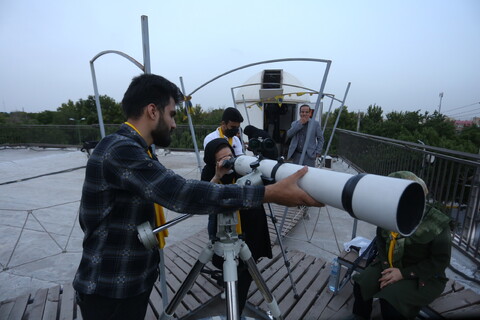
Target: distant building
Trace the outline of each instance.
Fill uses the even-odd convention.
[[[469,127],[473,125],[474,123],[473,121],[467,120],[455,120],[454,122],[455,130],[458,131],[462,131],[465,127]]]
[[[474,117],[472,121],[475,125],[480,127],[480,117]]]

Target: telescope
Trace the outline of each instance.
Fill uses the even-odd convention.
[[[298,185],[314,199],[325,204],[348,212],[352,217],[372,224],[387,230],[394,231],[404,236],[409,236],[414,232],[422,220],[425,207],[425,196],[422,186],[415,181],[364,173],[356,175],[309,167],[307,173],[298,181]],[[236,173],[245,177],[240,178],[238,182],[249,184],[260,184],[264,180],[279,181],[298,171],[303,166],[294,164],[243,155],[235,158],[233,169]],[[249,181],[240,181],[246,177]]]
[[[259,155],[260,154],[264,157],[270,159],[276,159],[278,156],[278,150],[275,141],[270,138],[267,138],[259,137],[257,138],[253,138],[249,140],[248,145],[248,150],[252,151],[255,156]]]

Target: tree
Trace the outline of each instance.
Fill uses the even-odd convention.
[[[366,133],[375,135],[379,135],[381,132],[381,128],[383,121],[383,111],[381,107],[374,104],[368,107],[367,112],[362,120],[361,119],[360,131]]]

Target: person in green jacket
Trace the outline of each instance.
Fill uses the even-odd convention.
[[[422,222],[411,236],[404,237],[394,232],[377,227],[376,240],[378,255],[364,271],[354,276],[354,298],[353,315],[355,319],[369,319],[372,311],[372,304],[373,298],[379,298],[383,319],[413,319],[419,313],[420,309],[434,301],[444,290],[447,280],[445,270],[450,263],[451,249],[450,219],[447,215],[427,204]],[[427,195],[428,190],[423,180],[412,173],[407,171],[397,171],[388,176],[418,181],[422,186]]]

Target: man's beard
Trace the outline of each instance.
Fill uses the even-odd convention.
[[[151,134],[153,139],[153,143],[157,146],[162,147],[167,147],[170,145],[171,141],[171,131],[169,127],[164,123],[163,118],[161,119],[160,119],[156,127],[152,132]]]

